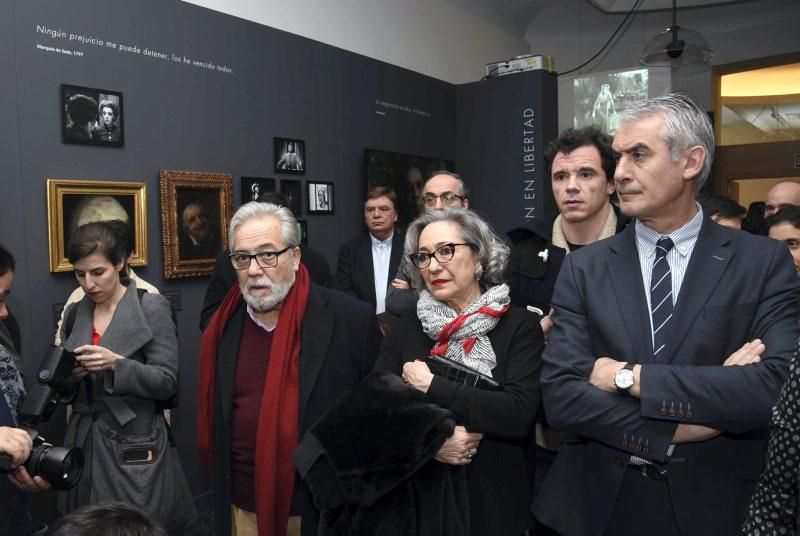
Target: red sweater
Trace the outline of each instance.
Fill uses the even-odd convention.
[[[234,383],[231,438],[231,502],[237,506],[251,512],[255,512],[255,489],[254,482],[256,437],[261,401],[270,357],[273,332],[268,332],[256,324],[249,315],[245,315],[245,320],[238,355]]]

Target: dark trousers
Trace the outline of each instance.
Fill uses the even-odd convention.
[[[558,454],[558,451],[550,450],[537,445],[535,447],[535,456],[533,494],[534,498],[538,494],[542,487],[546,477]]]
[[[612,512],[612,516],[604,536],[680,536],[674,515],[670,496],[667,481],[664,477],[660,477],[654,469],[650,467],[645,469],[648,476],[642,475],[642,466],[628,466]]]
[[[33,524],[28,513],[27,504],[27,500],[23,493],[11,484],[6,475],[0,474],[0,534],[4,535],[27,534],[28,528]]]

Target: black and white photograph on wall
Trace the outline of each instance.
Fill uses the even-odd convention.
[[[301,181],[297,180],[290,180],[284,179],[280,181],[280,192],[286,199],[289,204],[290,209],[297,218],[301,213],[301,196],[302,198],[301,189]]]
[[[331,182],[307,182],[307,190],[308,214],[334,214],[334,209],[333,192],[334,184]]]
[[[371,149],[365,149],[366,174],[367,182],[365,192],[374,187],[383,186],[392,189],[398,197],[398,220],[395,226],[402,230],[420,214],[424,211],[424,202],[422,198],[422,192],[425,181],[434,173],[441,170],[455,171],[455,162],[450,160],[416,156],[393,152]]]
[[[122,147],[124,143],[124,130],[123,97],[122,93],[110,90],[61,84],[61,94],[62,142],[69,144],[83,144],[112,147]]]
[[[306,167],[305,142],[302,140],[289,139],[276,137],[274,140],[274,151],[275,173],[301,174],[305,174]]]
[[[269,191],[275,191],[276,183],[275,179],[271,178],[257,177],[241,177],[241,203],[244,204],[251,201],[258,201],[261,195]]]
[[[648,89],[649,73],[647,68],[615,72],[597,73],[580,77],[573,80],[574,100],[574,127],[579,128],[594,124],[610,135],[615,135],[619,115],[634,103],[648,98]]]
[[[304,246],[308,246],[308,229],[306,220],[297,220],[297,224],[298,234],[300,241],[300,245]]]

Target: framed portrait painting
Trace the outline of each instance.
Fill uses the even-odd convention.
[[[301,175],[306,173],[306,163],[305,142],[301,140],[282,138],[275,137],[274,140],[274,169],[276,173],[298,174]]]
[[[67,249],[71,233],[80,226],[94,221],[120,220],[130,225],[134,252],[131,262],[131,266],[146,266],[148,257],[146,210],[146,183],[96,180],[73,180],[51,178],[47,179],[49,266],[51,272],[69,271],[73,269],[67,258]]]
[[[227,247],[227,229],[232,213],[232,176],[228,174],[162,170],[160,176],[162,231],[164,254],[164,278],[169,279],[211,275],[217,254]]]
[[[110,147],[124,147],[124,123],[123,96],[121,92],[111,90],[61,84],[60,89],[62,142],[68,144],[80,144]]]
[[[313,182],[309,181],[307,185],[308,214],[334,214],[334,205],[333,192],[334,184],[331,182]]]

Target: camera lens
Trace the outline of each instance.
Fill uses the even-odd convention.
[[[83,452],[77,448],[59,447],[43,444],[34,449],[26,465],[31,476],[40,476],[50,484],[54,489],[63,490],[69,490],[76,485],[83,471]]]

